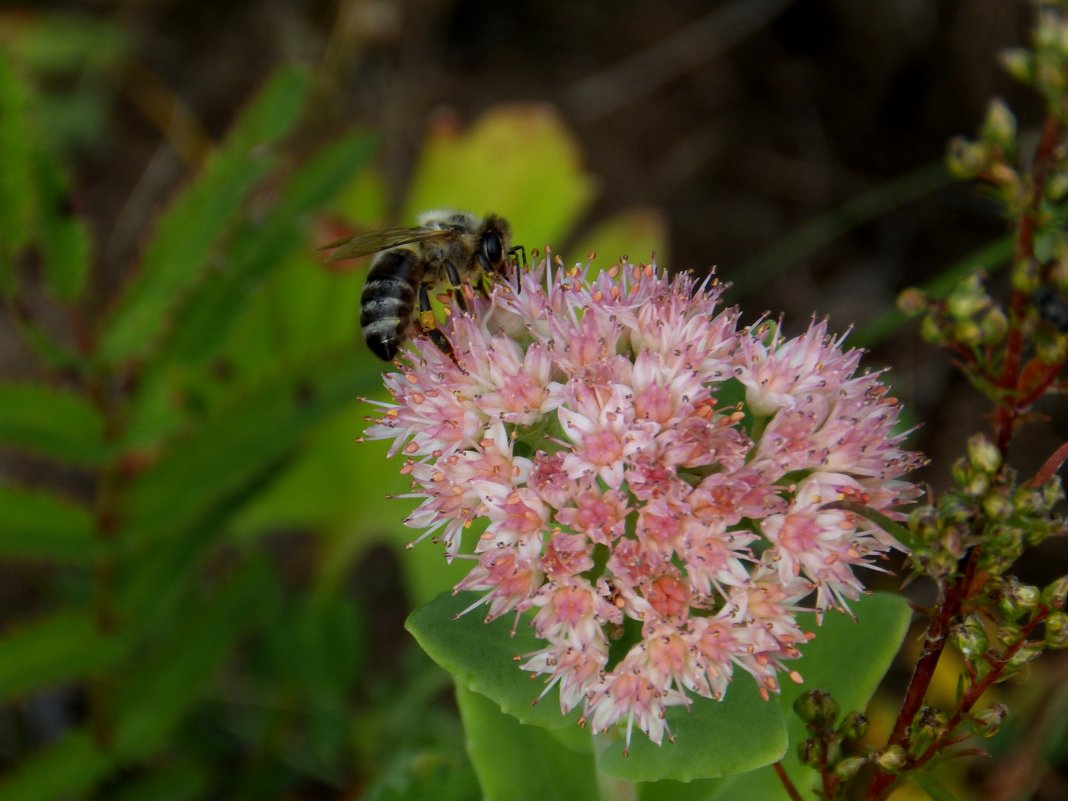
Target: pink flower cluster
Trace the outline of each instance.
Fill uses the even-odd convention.
[[[469,298],[472,315],[453,311],[443,330],[456,348],[451,357],[420,337],[408,349],[409,364],[384,377],[392,397],[367,431],[369,438],[393,440],[391,455],[402,452],[419,506],[406,522],[444,545],[447,557],[472,559],[475,565],[455,589],[482,593],[469,610],[486,605],[489,618],[527,612],[544,648],[527,656],[521,669],[546,676],[546,692],[556,685],[563,713],[581,704],[584,718],[597,733],[625,721],[628,746],[634,723],[658,744],[666,732],[665,708],[692,702],[689,693],[720,700],[737,668],[754,676],[764,696],[779,690],[777,676],[798,653],[798,645],[812,638],[795,619],[808,595],[819,613],[857,598],[864,588],[852,571],[901,546],[863,517],[826,505],[847,498],[897,518],[894,507],[915,498],[917,490],[898,478],[921,463],[920,455],[902,450],[893,430],[901,409],[875,374],[855,375],[861,353],[827,336],[825,322],[815,322],[799,337],[785,340],[771,321],[740,328],[736,309],[717,309],[721,286],[682,275],[670,277],[651,266],[622,264],[589,278],[589,266],[567,270],[546,262],[494,287],[488,298]],[[610,645],[621,637],[634,640],[622,658],[610,659]]]

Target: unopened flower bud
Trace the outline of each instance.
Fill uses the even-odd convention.
[[[962,457],[955,460],[951,467],[951,471],[954,482],[958,486],[962,486],[968,482],[972,474],[972,470],[968,461]]]
[[[846,739],[855,741],[863,738],[868,729],[869,722],[867,716],[860,712],[853,711],[847,714],[843,719],[838,729],[840,734]]]
[[[994,703],[975,716],[972,722],[972,729],[976,735],[988,738],[997,734],[1008,712],[1007,706],[1000,703]]]
[[[803,721],[813,727],[821,728],[832,726],[837,719],[839,711],[838,705],[829,693],[819,690],[812,690],[803,694],[796,699],[793,706],[794,710]]]
[[[905,766],[907,759],[907,755],[904,749],[898,745],[891,745],[877,755],[875,760],[879,767],[888,772],[893,773],[898,771]]]
[[[1002,341],[1006,335],[1008,330],[1008,320],[1003,310],[999,307],[994,307],[987,312],[980,323],[980,327],[982,334],[983,342],[988,345],[996,344]]]
[[[1021,647],[1013,656],[1007,664],[1004,676],[1008,676],[1014,674],[1021,668],[1040,655],[1042,651],[1041,646],[1029,644]]]
[[[1015,621],[1034,610],[1039,602],[1040,594],[1038,588],[1032,585],[1022,585],[1014,581],[1003,588],[999,601],[999,609],[1008,620]]]
[[[953,574],[957,569],[959,559],[952,554],[944,551],[939,551],[930,555],[925,564],[926,573],[934,577],[940,579]]]
[[[1024,538],[1025,532],[1019,528],[1004,524],[999,524],[992,527],[987,537],[979,559],[979,567],[994,575],[1002,575],[1022,555],[1024,547]]]
[[[987,639],[985,629],[980,618],[975,614],[971,614],[951,629],[951,635],[954,644],[957,648],[968,661],[973,661],[981,656],[987,650]]]
[[[996,491],[987,495],[983,500],[982,504],[984,512],[989,519],[997,521],[1002,521],[1007,519],[1012,516],[1015,510],[1012,502],[1006,493]]]
[[[1013,494],[1013,503],[1015,512],[1026,515],[1031,515],[1039,512],[1043,509],[1044,501],[1041,491],[1025,486],[1021,486],[1016,489]]]
[[[930,706],[924,706],[917,715],[910,729],[909,744],[909,749],[912,754],[917,756],[923,753],[946,732],[948,717],[945,713]]]
[[[842,749],[842,741],[840,737],[835,737],[824,742],[825,751],[824,764],[828,766],[833,766],[842,760],[844,755]]]
[[[982,434],[978,434],[969,438],[967,447],[969,463],[977,470],[992,474],[997,472],[1001,465],[1002,459],[999,449]]]
[[[1036,355],[1042,363],[1049,365],[1059,364],[1068,359],[1068,335],[1060,332],[1055,332],[1047,336],[1036,335],[1035,340]]]
[[[1004,648],[1012,647],[1020,640],[1022,633],[1020,625],[1015,622],[1005,622],[998,626],[995,631],[995,638],[998,644]]]
[[[938,535],[938,518],[936,510],[931,505],[925,505],[916,508],[910,513],[908,522],[910,530],[921,543],[932,543]]]
[[[975,515],[975,509],[971,501],[965,498],[962,494],[950,492],[942,495],[938,504],[939,513],[945,521],[953,523],[970,523]]]
[[[1050,511],[1058,503],[1064,499],[1065,495],[1062,482],[1060,476],[1056,476],[1041,487],[1046,512]]]
[[[973,540],[970,526],[966,523],[945,524],[941,530],[939,544],[942,549],[954,557],[958,561],[964,557]]]
[[[905,314],[911,317],[924,312],[928,307],[928,299],[926,294],[920,289],[912,287],[902,291],[898,296],[897,301],[898,308]]]
[[[952,333],[953,339],[966,346],[972,347],[977,346],[983,342],[983,333],[979,324],[974,320],[969,318],[960,320],[953,326]]]
[[[1042,518],[1034,518],[1025,521],[1027,533],[1026,540],[1027,545],[1034,547],[1040,544],[1050,537],[1055,535],[1053,521]]]
[[[926,342],[933,345],[940,346],[946,344],[947,340],[946,334],[938,320],[928,314],[921,322],[920,329],[920,336]]]
[[[1011,150],[1015,143],[1016,131],[1016,120],[1008,106],[999,99],[994,99],[988,104],[987,112],[981,127],[981,136],[987,141],[1003,150]]]
[[[1068,614],[1063,611],[1054,611],[1049,614],[1045,621],[1045,642],[1047,647],[1058,650],[1068,648]]]
[[[847,781],[853,778],[864,764],[867,762],[867,758],[857,757],[850,757],[837,763],[834,769],[834,773],[837,778],[842,781]]]
[[[976,313],[983,310],[989,306],[991,302],[983,284],[983,277],[978,273],[973,273],[959,282],[946,299],[946,311],[953,318],[960,320],[968,320]]]
[[[1043,589],[1041,595],[1041,603],[1050,608],[1056,610],[1064,610],[1066,603],[1066,599],[1068,599],[1068,575],[1058,578]]]
[[[986,494],[989,490],[991,483],[991,479],[989,474],[980,472],[973,472],[968,478],[966,482],[960,485],[961,489],[965,495],[973,498],[977,498]]]
[[[1061,202],[1068,194],[1068,171],[1059,170],[1052,172],[1047,182],[1046,189],[1046,197],[1055,202]]]
[[[970,141],[962,137],[954,137],[948,144],[946,160],[947,167],[950,173],[959,179],[968,180],[978,177],[986,167],[989,159],[987,149],[980,143]]]
[[[812,738],[808,738],[798,744],[798,758],[803,764],[815,767],[821,767],[824,753],[822,745],[822,741]]]

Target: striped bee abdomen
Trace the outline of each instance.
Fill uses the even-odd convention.
[[[361,296],[361,325],[367,345],[380,359],[391,361],[405,340],[413,318],[412,314],[419,282],[423,271],[415,253],[406,249],[394,249],[382,253],[374,260]]]

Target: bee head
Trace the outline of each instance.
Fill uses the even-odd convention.
[[[479,245],[478,260],[485,271],[494,273],[503,274],[507,263],[507,256],[510,237],[510,228],[507,222],[501,217],[490,214],[485,219],[479,239]]]

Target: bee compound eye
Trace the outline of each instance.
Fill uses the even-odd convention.
[[[494,232],[488,232],[483,236],[482,243],[482,249],[485,256],[490,265],[496,265],[500,263],[503,257],[503,246],[500,238],[498,234]]]

